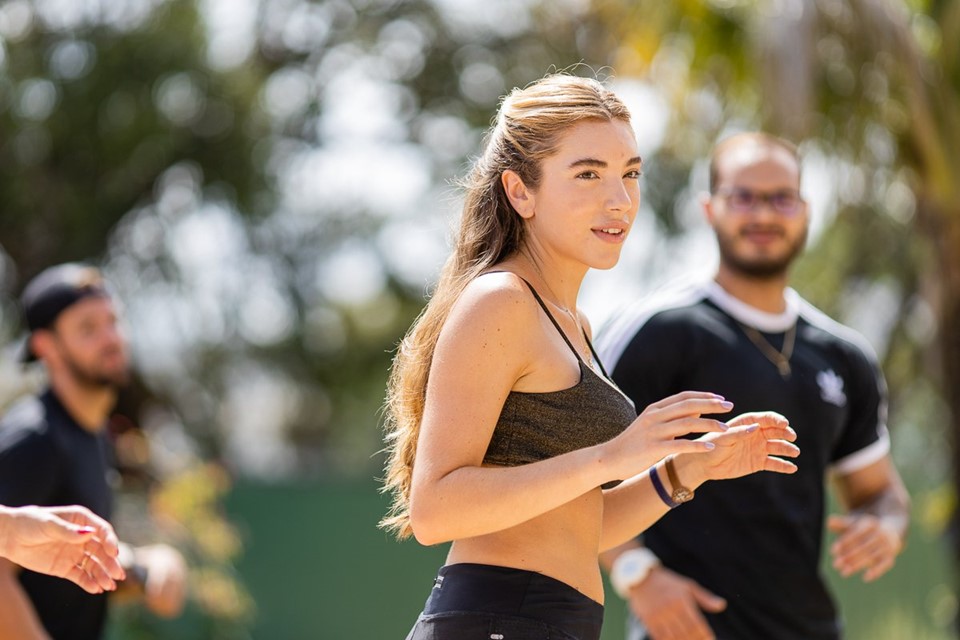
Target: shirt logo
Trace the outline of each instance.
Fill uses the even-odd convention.
[[[847,400],[844,390],[844,380],[831,369],[830,370],[822,371],[817,374],[816,380],[820,388],[821,396],[822,400],[839,407],[845,407]]]

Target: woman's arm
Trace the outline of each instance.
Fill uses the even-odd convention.
[[[417,540],[426,545],[501,531],[557,508],[610,480],[633,476],[659,458],[674,452],[706,450],[708,443],[673,439],[685,433],[715,431],[725,428],[713,420],[699,419],[699,414],[723,412],[722,398],[706,393],[682,393],[639,419],[623,434],[605,444],[578,450],[540,462],[514,467],[482,467],[482,461],[505,400],[511,389],[548,391],[573,386],[580,375],[572,366],[568,377],[551,364],[544,318],[527,290],[512,275],[480,278],[469,285],[454,307],[440,335],[431,369],[411,489],[411,523]]]
[[[8,560],[0,557],[0,638],[14,638],[18,640],[50,640],[50,636],[45,630],[29,598],[18,580],[19,567]]]

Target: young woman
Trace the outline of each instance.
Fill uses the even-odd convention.
[[[575,309],[579,288],[587,269],[614,267],[638,209],[641,164],[627,109],[615,95],[594,80],[555,74],[510,94],[502,104],[483,151],[465,185],[466,195],[457,242],[430,302],[403,341],[394,363],[387,397],[387,489],[394,493],[394,508],[382,524],[402,537],[414,535],[423,545],[454,541],[425,607],[407,640],[546,638],[596,640],[601,634],[603,586],[597,554],[633,537],[706,480],[736,477],[762,469],[791,474],[796,466],[775,456],[796,457],[795,434],[778,414],[747,414],[726,423],[700,416],[730,412],[732,405],[711,392],[683,392],[645,408],[639,417],[630,401],[610,382],[592,349],[588,321]],[[679,437],[690,433],[707,434],[694,441]]]

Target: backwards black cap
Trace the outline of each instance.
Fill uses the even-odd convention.
[[[109,294],[101,274],[96,268],[78,263],[67,263],[46,269],[34,278],[26,287],[21,297],[21,305],[24,313],[28,331],[31,333],[35,330],[49,328],[63,311],[77,302],[88,297],[107,297]],[[33,361],[37,358],[30,348],[29,338],[21,359],[25,362]]]

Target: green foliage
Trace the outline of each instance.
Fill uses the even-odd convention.
[[[186,161],[200,165],[209,183],[227,182],[240,203],[248,205],[262,183],[256,167],[250,161],[254,139],[249,96],[238,96],[225,77],[203,66],[203,33],[193,1],[172,0],[159,6],[149,20],[124,28],[93,22],[62,29],[37,24],[7,45],[5,63],[0,69],[0,96],[0,165],[0,195],[4,203],[4,215],[0,217],[0,243],[17,267],[22,283],[47,265],[66,260],[88,260],[104,254],[112,228],[135,205],[151,198],[155,181],[170,165]]]

